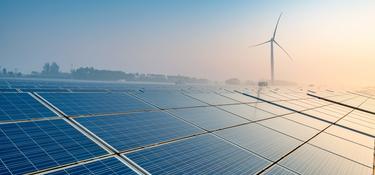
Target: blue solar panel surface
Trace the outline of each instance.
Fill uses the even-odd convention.
[[[119,113],[134,111],[144,110],[148,110],[152,109],[152,107],[124,93],[40,93],[41,96],[58,108],[66,114],[70,116],[89,115],[96,114]]]
[[[26,120],[36,118],[56,117],[57,115],[39,102],[27,93],[0,93],[0,121],[24,120]]]
[[[175,108],[191,107],[198,106],[206,106],[208,105],[199,101],[188,97],[182,94],[181,92],[173,90],[167,91],[169,90],[159,90],[157,91],[146,91],[143,93],[137,93],[136,95],[141,98],[150,103],[157,106],[162,109]]]
[[[172,143],[127,154],[127,156],[152,174],[253,174],[260,170],[270,163],[270,162],[242,149],[211,135],[203,135],[177,142]]]
[[[16,174],[22,174],[53,167],[56,166],[74,162],[85,159],[92,158],[97,156],[106,154],[106,152],[92,141],[87,138],[62,119],[52,120],[29,122],[6,124],[0,124],[0,157],[2,166],[1,170],[5,168],[7,173]]]
[[[51,175],[74,175],[78,174],[83,175],[81,174],[90,175],[104,174],[125,175],[136,175],[137,173],[132,170],[124,164],[117,159],[115,158],[106,158],[108,159],[99,160],[81,165],[65,169],[51,173],[48,174]]]
[[[179,117],[183,119],[199,126],[207,130],[213,130],[227,127],[241,124],[245,123],[249,121],[227,112],[215,107],[203,107],[199,108],[190,108],[171,110],[171,114],[172,113]]]
[[[104,116],[76,118],[75,120],[87,128],[92,132],[97,135],[112,146],[121,151],[131,149],[138,147],[182,137],[202,132],[201,130],[169,115],[163,112],[148,112],[144,113],[136,113],[125,115]]]
[[[322,174],[374,174],[375,120],[375,88],[365,88],[353,92],[291,87],[260,87],[252,86],[244,88],[235,86],[204,85],[132,84],[113,82],[96,82],[25,79],[0,79],[0,174],[44,173],[49,174],[132,174],[149,172],[153,174]]]

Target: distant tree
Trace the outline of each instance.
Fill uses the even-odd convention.
[[[59,65],[58,65],[54,62],[52,62],[49,67],[49,72],[50,74],[54,74],[55,75],[59,73]]]
[[[43,67],[43,69],[41,73],[44,75],[58,75],[60,73],[59,70],[59,65],[57,63],[53,62],[51,63],[45,63]]]
[[[41,73],[43,74],[47,74],[45,75],[49,74],[50,70],[50,63],[45,63],[43,67],[43,69]]]
[[[6,75],[7,74],[7,70],[8,69],[4,68],[2,70],[3,75]]]

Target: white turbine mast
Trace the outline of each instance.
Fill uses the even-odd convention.
[[[275,82],[274,81],[274,44],[275,44],[284,52],[285,52],[289,59],[293,60],[289,53],[275,40],[277,30],[280,19],[282,15],[282,13],[281,13],[278,18],[273,34],[270,40],[261,43],[249,47],[256,47],[265,44],[270,43],[270,54],[271,60],[270,58],[271,68],[271,83]]]

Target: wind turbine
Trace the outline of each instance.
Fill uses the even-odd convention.
[[[262,43],[251,46],[252,47],[256,47],[265,44],[270,43],[270,47],[271,51],[270,55],[271,59],[271,83],[275,82],[274,81],[274,44],[275,44],[282,50],[283,50],[290,59],[293,60],[289,53],[275,40],[277,30],[280,19],[282,15],[282,13],[281,13],[278,18],[273,34],[270,40],[263,42]]]

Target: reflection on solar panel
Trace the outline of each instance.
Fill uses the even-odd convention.
[[[207,104],[201,102],[194,99],[188,97],[177,91],[146,91],[143,93],[138,93],[137,96],[138,96],[146,101],[151,103],[159,107],[164,109],[171,108],[194,107],[192,106],[207,106]]]
[[[127,156],[152,174],[230,174],[253,174],[260,170],[270,162],[255,155],[211,135],[205,135],[203,136],[198,136],[194,138],[172,143],[127,154]]]
[[[232,114],[214,107],[203,107],[201,108],[189,108],[172,110],[171,113],[172,113],[179,117],[184,119],[185,120],[197,125],[207,130],[213,130],[227,127],[244,123],[248,122],[248,121]]]
[[[300,140],[305,141],[312,137],[320,131],[316,129],[315,129],[292,120],[289,120],[285,118],[281,117],[277,118],[276,118],[259,122],[261,124],[266,127],[271,128],[274,130],[292,137]],[[316,120],[316,122],[321,122],[318,120]],[[314,120],[316,119],[311,119]]]
[[[198,133],[200,130],[163,112],[149,112],[145,113],[136,113],[125,115],[105,116],[89,117],[77,118],[76,120],[81,124],[115,148],[121,151],[161,142]]]
[[[277,165],[274,166],[270,169],[265,172],[264,174],[269,175],[297,175],[297,173],[290,170],[289,170]]]
[[[220,92],[222,93],[218,93],[221,95],[234,100],[245,103],[252,103],[257,102],[257,100],[249,97],[247,97],[243,95],[233,92]]]
[[[44,106],[28,94],[26,93],[0,93],[0,121],[23,120],[25,120],[35,118],[41,118],[52,117],[57,116],[57,115]]]
[[[259,120],[275,116],[274,114],[267,112],[251,106],[249,106],[245,104],[241,104],[239,105],[234,105],[220,106],[219,108],[223,109],[227,111],[242,117],[252,121]]]
[[[58,108],[66,114],[70,116],[88,115],[93,114],[98,114],[115,113],[135,111],[142,110],[148,110],[152,108],[150,106],[130,96],[123,93],[40,93],[41,96]]]
[[[375,114],[375,87],[357,91],[338,91],[289,87],[235,87],[157,84],[135,84],[45,80],[7,79],[0,79],[0,174],[167,174],[279,174],[284,175],[307,174],[374,174]]]
[[[1,169],[6,169],[5,173],[18,174],[22,174],[34,171],[74,162],[81,160],[86,159],[105,154],[107,153],[97,145],[64,121],[64,120],[59,119],[57,120],[28,122],[5,124],[0,124],[0,138],[1,142],[0,147],[0,151]]]
[[[274,161],[278,159],[302,143],[302,142],[272,130],[256,124],[250,124],[219,131],[216,134],[225,139],[241,146],[263,157]]]
[[[318,173],[319,174],[335,175],[339,174],[346,175],[354,175],[352,174],[361,175],[367,175],[372,173],[372,168],[359,164],[351,160],[345,158],[341,156],[318,148],[310,145],[305,145],[298,149],[289,156],[280,162],[280,164],[302,174],[314,175]]]
[[[64,175],[85,174],[89,175],[101,174],[105,174],[126,175],[134,175],[138,174],[136,173],[124,164],[117,159],[115,158],[108,158],[106,159],[100,160],[93,162],[69,168],[51,173],[48,174],[51,175]]]
[[[201,101],[212,105],[229,104],[233,104],[238,103],[238,102],[226,97],[221,96],[217,94],[211,93],[185,93],[188,95]]]

